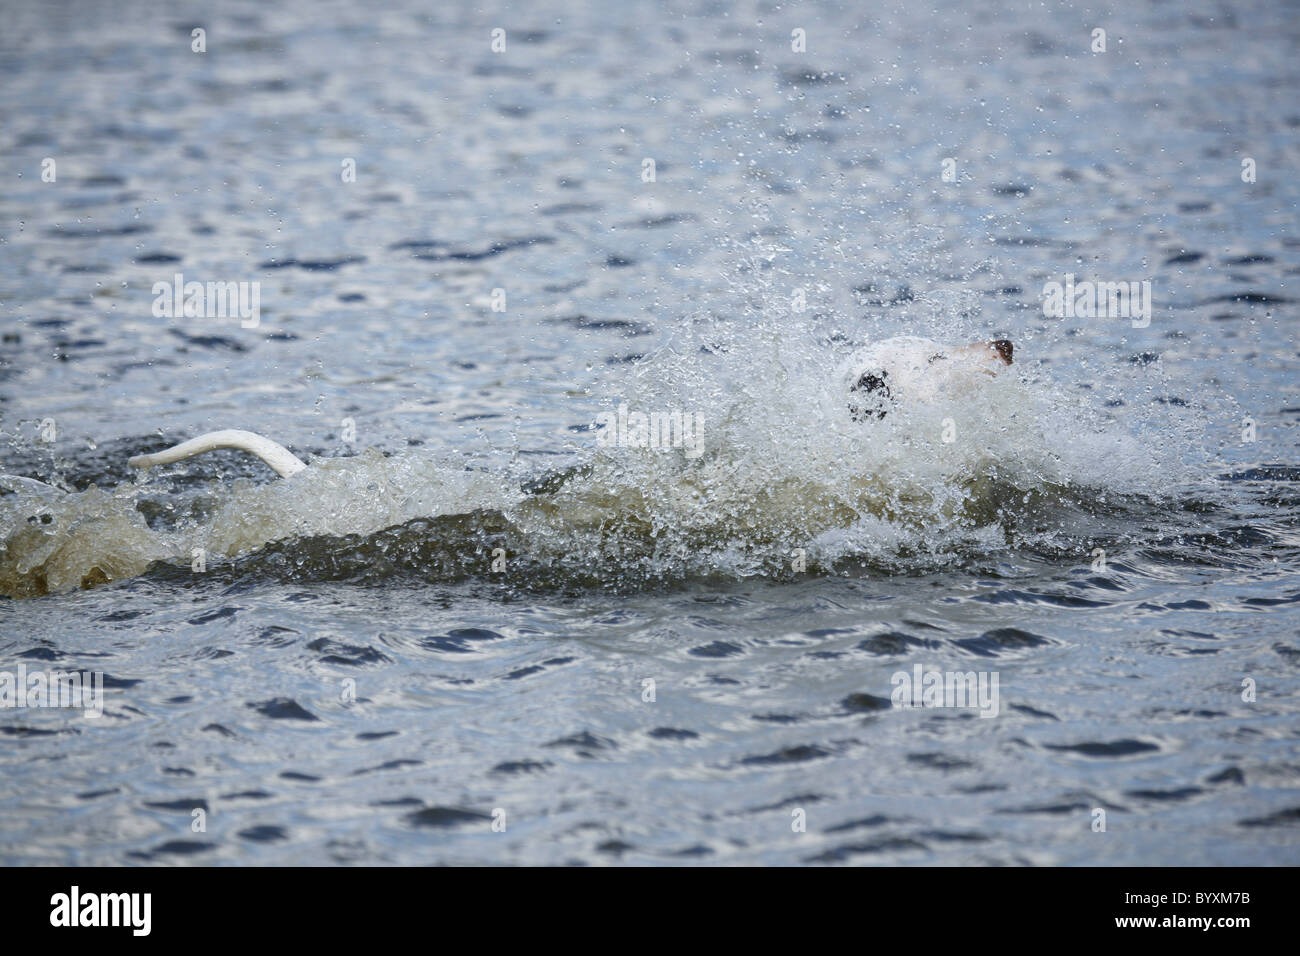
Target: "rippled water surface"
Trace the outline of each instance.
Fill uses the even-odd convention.
[[[62,709],[0,709],[0,859],[7,863],[1278,864],[1300,862],[1300,466],[1296,465],[1300,23],[1294,3],[939,5],[290,3],[0,5],[0,471],[49,484],[9,482],[0,510],[0,672],[103,671],[105,715]],[[850,419],[839,370],[855,348],[894,335],[1015,342],[1013,367],[875,422]],[[285,481],[248,456],[227,450],[137,474],[125,460],[215,428],[246,428],[280,440],[311,465]],[[1044,318],[1042,289],[1069,274],[1081,281],[1151,282],[1150,324],[1119,318]],[[700,454],[601,445],[596,420],[620,407],[700,415]],[[260,283],[260,320],[155,316],[153,286],[192,280]],[[916,669],[997,677],[997,716],[968,707],[893,707],[894,675]]]

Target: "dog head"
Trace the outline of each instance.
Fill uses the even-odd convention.
[[[912,397],[926,398],[936,393],[947,382],[965,372],[976,371],[990,375],[996,374],[997,367],[1013,364],[1014,345],[1009,340],[1001,339],[950,348],[945,348],[927,340],[910,338],[887,339],[856,355],[850,363],[848,382],[850,416],[855,421],[882,420],[899,401]]]

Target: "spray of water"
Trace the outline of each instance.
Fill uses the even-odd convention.
[[[996,376],[956,377],[927,402],[903,402],[882,420],[855,421],[849,413],[841,367],[853,348],[888,333],[922,334],[955,343],[990,337],[961,291],[908,296],[873,322],[853,318],[851,308],[799,307],[825,299],[830,282],[781,272],[782,248],[761,237],[740,252],[729,289],[709,308],[682,319],[653,354],[602,384],[603,407],[682,417],[699,424],[692,446],[650,448],[594,439],[580,466],[521,485],[516,476],[411,453],[320,460],[291,480],[217,482],[181,497],[161,479],[68,493],[21,487],[0,499],[0,594],[32,597],[129,578],[160,562],[173,566],[234,561],[241,573],[367,580],[405,572],[431,579],[485,573],[494,552],[534,584],[624,585],[705,575],[736,577],[814,572],[906,571],[1024,547],[1075,553],[1099,533],[1095,519],[1170,493],[1187,469],[1173,447],[1138,440],[1130,427],[1073,400],[1022,363]]]

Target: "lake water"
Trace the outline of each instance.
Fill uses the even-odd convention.
[[[1036,4],[988,10],[963,4],[348,4],[292,2],[204,6],[75,3],[4,10],[0,41],[0,471],[54,485],[11,484],[0,509],[0,672],[103,672],[104,715],[54,707],[0,710],[0,861],[12,864],[1295,864],[1300,862],[1300,349],[1297,345],[1300,17],[1283,3]],[[852,422],[837,370],[855,347],[899,334],[955,343],[1011,338],[1016,363],[971,395]],[[136,474],[126,459],[220,427],[250,429],[284,443],[312,466],[288,481],[231,450]],[[1045,316],[1044,287],[1085,282],[1150,282],[1150,316]],[[179,281],[257,283],[258,310],[246,316],[163,314],[155,288]],[[664,450],[604,444],[595,423],[620,407],[697,422],[696,444]],[[972,674],[987,706],[895,707],[901,676]]]

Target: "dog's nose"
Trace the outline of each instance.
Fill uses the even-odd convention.
[[[997,353],[1004,363],[1008,365],[1012,364],[1014,347],[1010,340],[1002,339],[989,342],[989,346]]]

